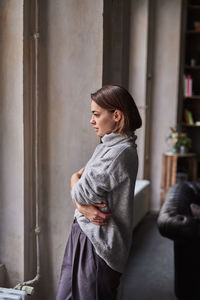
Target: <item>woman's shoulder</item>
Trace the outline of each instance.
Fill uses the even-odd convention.
[[[108,155],[114,158],[115,160],[118,157],[125,155],[126,156],[130,154],[136,153],[136,146],[132,144],[128,143],[120,143],[122,144],[117,144],[110,147],[105,148],[104,155],[106,156]]]
[[[107,172],[113,176],[116,180],[118,182],[120,182],[128,178],[134,178],[138,168],[138,159],[137,152],[136,148],[130,145],[125,145],[122,147],[115,147],[117,151],[113,152],[112,160],[111,160],[109,166],[108,164]]]
[[[108,147],[104,149],[100,158],[103,165],[106,165],[106,167],[108,171],[119,167],[120,166],[124,168],[127,168],[133,164],[137,161],[137,152],[136,147],[130,144],[118,144],[111,147]]]
[[[117,182],[120,182],[124,178],[128,178],[126,176],[133,177],[137,169],[138,160],[136,148],[131,145],[127,144],[120,144],[122,145],[117,145],[110,147],[102,147],[100,152],[91,160],[88,166],[85,171],[90,173],[101,178],[107,178],[114,177]]]

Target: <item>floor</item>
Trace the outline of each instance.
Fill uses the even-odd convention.
[[[134,232],[133,239],[133,243],[129,259],[126,270],[123,276],[120,300],[175,300],[177,299],[174,294],[173,279],[173,242],[170,240],[162,237],[159,233],[156,224],[157,215],[152,213],[147,215],[137,227]]]

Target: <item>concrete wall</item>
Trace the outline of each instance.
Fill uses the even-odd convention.
[[[99,141],[89,123],[91,115],[90,110],[90,93],[101,87],[102,83],[103,14],[103,1],[77,0],[45,0],[40,3],[39,11],[40,19],[40,54],[39,58],[40,66],[39,98],[40,162],[40,198],[41,220],[41,281],[33,299],[54,299],[59,276],[62,259],[74,212],[74,207],[71,201],[69,185],[71,175],[86,163]],[[18,282],[32,278],[24,278],[24,246],[24,214],[30,214],[30,211],[24,211],[24,142],[23,113],[30,113],[23,107],[23,0],[6,0],[0,2],[0,133],[0,161],[1,165],[0,188],[0,217],[1,221],[0,232],[0,263],[5,263],[7,270],[7,278],[6,285],[11,287]],[[33,238],[34,219],[32,225],[30,239]],[[25,227],[26,236],[31,228]],[[35,265],[30,273],[35,273]]]
[[[40,197],[41,219],[41,282],[34,298],[45,300],[54,298],[64,250],[73,217],[74,208],[70,198],[69,183],[71,174],[83,166],[90,156],[98,140],[89,124],[90,114],[90,93],[102,85],[103,0],[45,0],[40,3],[40,88],[39,94],[40,99]],[[24,258],[23,254],[24,240],[24,172],[23,111],[23,0],[1,0],[0,5],[0,118],[0,161],[1,165],[0,188],[0,217],[1,221],[0,234],[0,263],[4,263],[7,267],[9,284],[11,286],[24,279]],[[151,209],[158,209],[160,197],[161,162],[161,153],[167,150],[165,139],[169,131],[169,127],[175,125],[178,84],[179,41],[181,0],[155,0],[155,30],[154,61],[151,127],[151,183],[152,187],[151,202]],[[145,82],[147,58],[147,23],[148,17],[147,0],[133,0],[131,10],[134,17],[131,24],[130,71],[129,88],[139,106],[143,106],[145,102]],[[143,157],[144,139],[144,131],[139,132],[139,156]],[[140,162],[140,177],[142,177],[142,166]],[[145,123],[145,112],[141,111],[143,118]]]
[[[12,285],[23,279],[24,271],[23,248],[24,231],[23,230],[24,202],[23,192],[24,188],[23,183],[23,129],[23,0],[1,0],[0,3],[0,218],[1,222],[0,231],[0,262],[4,263],[9,271],[7,274],[7,284]]]
[[[143,128],[137,131],[138,139],[139,169],[138,178],[143,178],[144,174],[145,162],[144,156],[145,152],[145,142],[149,138],[148,133],[150,136],[150,148],[149,152],[150,162],[150,177],[151,185],[150,208],[154,210],[158,210],[160,206],[161,166],[162,153],[168,150],[166,139],[169,133],[169,128],[176,125],[178,89],[179,55],[181,11],[181,0],[135,0],[131,2],[131,18],[130,43],[129,88],[139,107],[143,122]],[[150,114],[149,124],[146,124],[149,132],[145,132],[146,114],[146,105],[147,97],[151,97]],[[150,16],[149,22],[153,23],[153,30],[149,33],[148,23],[150,5],[154,5],[153,20]],[[147,93],[147,66],[151,67],[151,72],[152,76],[151,83],[151,87]],[[150,63],[147,58],[152,59]],[[148,53],[149,50],[154,53]],[[149,48],[151,42],[151,50]]]
[[[85,165],[99,141],[89,122],[91,116],[90,109],[90,93],[101,87],[102,83],[102,56],[103,26],[103,1],[79,0],[50,0],[43,2],[41,9],[40,65],[43,79],[40,84],[40,109],[41,121],[40,125],[41,141],[40,145],[41,161],[41,185],[40,202],[42,212],[41,235],[41,281],[36,299],[55,299],[55,292],[59,277],[61,264],[68,235],[70,230],[74,212],[74,207],[71,201],[69,184],[71,175]]]
[[[119,0],[115,1],[111,0],[104,0],[104,6],[103,21],[104,25],[103,44],[103,85],[110,84],[116,84],[124,86],[126,88],[128,88],[129,69],[129,42],[130,20],[130,6],[131,0]]]
[[[145,108],[146,104],[146,79],[147,61],[148,39],[148,0],[132,0],[131,3],[130,43],[130,48],[129,81],[129,89],[139,109],[143,123],[142,128],[137,131],[136,133],[138,137],[137,141],[138,149],[139,163],[138,178],[142,179],[144,175],[144,160],[145,138],[145,130],[146,112]]]
[[[151,208],[156,210],[159,209],[160,201],[161,169],[162,157],[162,153],[168,150],[168,146],[166,142],[166,138],[170,132],[169,128],[176,125],[178,91],[179,54],[181,15],[181,0],[155,0],[155,30],[154,37],[155,41],[154,48],[154,65],[152,101],[151,130],[151,186],[152,190],[151,197]]]

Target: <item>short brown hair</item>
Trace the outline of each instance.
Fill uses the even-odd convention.
[[[119,132],[122,134],[126,134],[137,129],[141,127],[142,123],[142,121],[137,107],[134,100],[127,90],[124,88],[120,86],[116,85],[106,85],[101,88],[94,93],[91,94],[91,97],[94,102],[101,107],[108,110],[109,111],[113,111],[117,109],[121,111],[123,114],[124,118],[122,126]]]

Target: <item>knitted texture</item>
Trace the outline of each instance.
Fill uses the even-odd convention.
[[[75,216],[82,230],[93,244],[98,255],[113,269],[122,273],[128,257],[132,239],[133,217],[133,206],[135,182],[138,168],[138,159],[135,141],[137,137],[133,134],[127,135],[112,133],[105,135],[102,139],[102,143],[97,146],[91,158],[86,165],[81,178],[73,187],[71,193],[72,198],[82,205],[88,205],[98,203],[106,203],[106,207],[100,210],[104,212],[111,212],[112,216],[107,220],[107,224],[102,226],[95,225],[86,218],[76,209]]]

